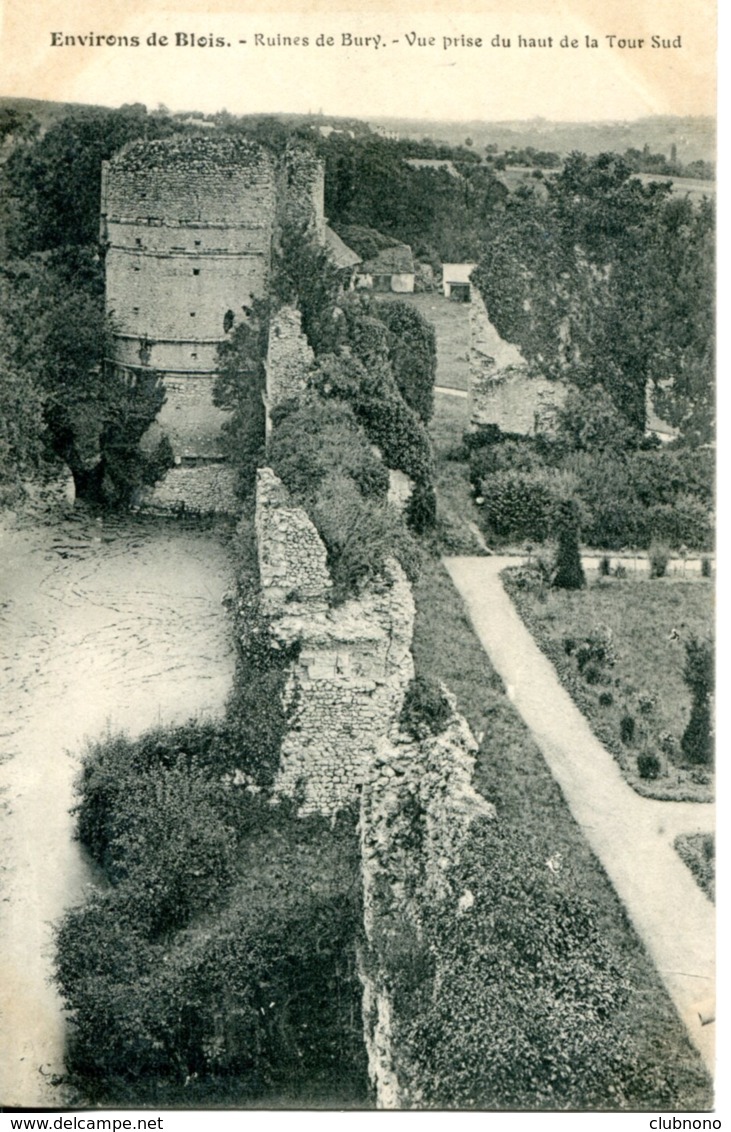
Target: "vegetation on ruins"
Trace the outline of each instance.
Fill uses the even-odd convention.
[[[213,399],[216,406],[230,411],[231,415],[222,428],[224,446],[229,460],[237,473],[240,493],[245,497],[253,493],[257,468],[264,460],[265,420],[264,396],[265,382],[264,360],[266,356],[271,310],[270,299],[254,299],[249,310],[247,321],[236,324],[217,350],[217,371],[213,389]]]
[[[109,362],[110,328],[103,308],[103,278],[98,258],[87,248],[33,254],[24,260],[12,260],[0,267],[0,334],[4,363],[0,375],[0,388],[8,397],[2,430],[4,442],[0,448],[0,477],[11,486],[30,470],[63,459],[73,475],[78,497],[104,505],[130,504],[141,486],[155,482],[172,462],[169,444],[161,442],[150,452],[141,452],[139,442],[164,402],[162,385],[154,371],[143,377],[130,375]]]
[[[453,688],[480,742],[478,786],[498,807],[500,823],[478,822],[445,884],[473,900],[465,917],[437,899],[424,906],[419,938],[405,929],[390,954],[397,1057],[425,1107],[510,1108],[705,1109],[710,1103],[708,1079],[639,941],[475,637],[439,562],[424,558],[412,533],[428,534],[438,521],[430,440],[435,364],[434,332],[409,305],[341,294],[341,280],[301,227],[283,225],[278,233],[269,298],[256,301],[220,347],[215,403],[231,411],[226,443],[240,473],[245,511],[264,455],[264,368],[270,319],[278,304],[296,303],[316,359],[305,393],[275,409],[266,459],[314,521],[327,549],[336,602],[383,575],[386,558],[397,557],[416,586],[415,678],[400,720],[414,738],[439,734],[449,707],[441,681]],[[392,144],[358,129],[327,142],[305,131],[327,160],[327,213],[342,233],[359,228],[363,241],[406,240],[428,262],[482,258],[477,278],[501,334],[519,343],[533,366],[572,385],[554,441],[486,433],[461,448],[491,540],[559,538],[558,591],[546,585],[552,571],[536,566],[513,583],[517,603],[553,659],[559,629],[560,673],[593,722],[608,722],[613,747],[645,789],[676,796],[705,796],[710,735],[711,647],[689,637],[683,671],[667,654],[678,611],[669,586],[660,585],[650,641],[646,607],[628,620],[634,653],[605,612],[587,615],[585,603],[609,595],[633,610],[637,594],[618,577],[579,591],[578,533],[601,546],[647,545],[651,537],[704,549],[710,546],[711,457],[703,447],[656,450],[642,441],[647,381],[688,445],[710,439],[711,213],[632,180],[619,159],[573,157],[532,191],[509,191],[468,147],[429,148],[457,170],[411,167],[424,146]],[[296,800],[272,800],[286,718],[283,695],[292,652],[273,643],[260,604],[251,524],[242,520],[235,545],[239,574],[231,605],[238,649],[235,687],[224,720],[151,731],[137,740],[111,735],[87,749],[79,779],[78,836],[100,870],[100,882],[58,927],[56,979],[71,1021],[69,1076],[90,1103],[199,1104],[368,1105],[356,947],[363,921],[355,815],[298,818]],[[184,127],[169,116],[131,109],[71,113],[41,136],[20,130],[3,174],[18,225],[1,281],[8,291],[0,386],[11,416],[0,422],[0,471],[16,483],[50,451],[71,466],[81,496],[124,504],[166,467],[169,451],[142,457],[137,444],[163,402],[158,380],[135,384],[108,366],[98,267],[88,251],[97,230],[99,161],[132,137],[160,137]],[[264,119],[246,125],[221,114],[218,129],[254,137],[278,153],[299,128]],[[405,472],[416,484],[404,521],[386,503],[389,467]],[[683,617],[708,621],[691,596]],[[413,852],[423,829],[415,813]]]

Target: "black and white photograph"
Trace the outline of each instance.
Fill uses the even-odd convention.
[[[0,1106],[8,1128],[98,1128],[105,1112],[140,1113],[127,1127],[181,1131],[228,1114],[465,1114],[506,1121],[524,1114],[640,1114],[644,1129],[720,1129],[715,1041],[716,9],[708,0],[468,0],[458,8],[372,0],[355,11],[322,3],[210,2],[7,0],[0,22]],[[12,1122],[33,1112],[84,1115],[84,1123]]]

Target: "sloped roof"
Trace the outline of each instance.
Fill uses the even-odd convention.
[[[325,227],[324,240],[325,248],[334,266],[340,269],[352,267],[361,262],[361,257],[346,244],[333,229],[326,225]]]
[[[403,244],[383,249],[373,258],[362,264],[361,272],[369,274],[409,274],[415,271],[413,255],[411,249],[408,245]]]

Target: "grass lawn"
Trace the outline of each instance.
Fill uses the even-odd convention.
[[[434,326],[437,338],[437,362],[436,385],[467,391],[469,370],[468,354],[470,342],[469,320],[470,314],[470,305],[450,301],[438,292],[398,295],[378,295],[379,299],[404,301],[413,306]]]
[[[664,1107],[687,1111],[706,1109],[711,1102],[711,1086],[699,1056],[691,1045],[654,968],[604,872],[571,815],[559,789],[526,728],[507,699],[500,680],[472,631],[465,609],[441,563],[430,558],[415,589],[417,612],[413,649],[418,673],[444,681],[457,697],[458,703],[480,742],[475,785],[496,807],[499,819],[524,843],[526,855],[542,864],[559,853],[577,888],[591,903],[602,936],[612,950],[615,968],[628,983],[626,1004],[615,1021],[617,1035],[631,1035],[638,1065],[648,1066],[651,1078],[657,1081],[656,1101],[661,1094],[667,1098]],[[608,1091],[605,1108],[612,1110],[623,1107],[620,1099]],[[653,1098],[646,1096],[647,1108],[652,1108]]]
[[[642,795],[661,799],[709,801],[713,794],[712,768],[686,766],[679,744],[689,718],[691,698],[682,676],[685,660],[684,642],[692,635],[706,637],[712,632],[713,606],[713,583],[703,579],[598,578],[594,572],[587,573],[587,589],[576,591],[516,587],[516,571],[505,571],[504,581],[521,615],[543,651],[554,664],[563,683],[586,716],[597,736],[616,757],[628,782]],[[616,657],[614,665],[587,666],[582,676],[576,659],[579,646],[593,629],[602,626],[610,628]],[[661,763],[657,778],[642,778],[636,760],[644,753],[655,754]],[[622,718],[633,720],[622,736]]]
[[[435,397],[435,410],[429,429],[435,454],[435,485],[438,502],[438,535],[441,552],[448,554],[483,554],[483,544],[479,530],[479,513],[473,501],[465,462],[448,458],[448,453],[458,446],[468,424],[468,399],[437,393]]]
[[[679,835],[675,841],[675,848],[678,854],[690,870],[702,891],[715,903],[715,839],[713,834],[699,834]]]

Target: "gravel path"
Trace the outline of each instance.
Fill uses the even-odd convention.
[[[62,1101],[50,1078],[63,1071],[64,1027],[60,1001],[49,981],[52,964],[52,925],[66,908],[79,901],[92,874],[72,834],[73,782],[83,741],[110,728],[137,733],[160,721],[170,722],[221,709],[231,683],[233,664],[228,619],[220,600],[229,585],[227,553],[214,535],[143,524],[111,527],[83,518],[56,523],[0,530],[0,671],[2,678],[0,718],[0,1105],[57,1107]]]
[[[445,566],[464,601],[478,638],[505,684],[507,694],[530,729],[575,818],[606,871],[655,964],[688,1031],[712,1074],[714,1070],[714,1024],[701,1024],[700,1013],[713,1006],[715,987],[715,910],[673,848],[677,833],[713,832],[715,807],[699,803],[661,802],[640,797],[625,782],[614,759],[593,734],[587,722],[560,683],[555,671],[532,638],[500,583],[500,571],[518,560],[496,556],[446,558]]]

